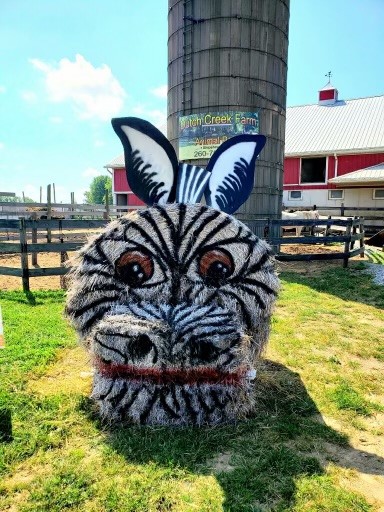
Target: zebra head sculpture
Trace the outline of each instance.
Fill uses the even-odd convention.
[[[255,161],[266,140],[261,135],[240,135],[225,142],[215,151],[206,169],[178,163],[173,147],[160,131],[145,121],[135,118],[124,118],[111,121],[124,146],[128,182],[131,188],[149,207],[131,213],[110,223],[103,232],[82,249],[73,270],[66,310],[85,345],[91,353],[95,370],[92,396],[97,403],[102,417],[107,420],[140,424],[201,425],[232,421],[253,409],[252,390],[255,384],[255,366],[268,337],[271,312],[279,286],[270,247],[231,215],[248,197],[253,185]],[[204,193],[207,205],[198,204]]]

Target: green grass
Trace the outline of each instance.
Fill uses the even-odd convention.
[[[330,399],[334,402],[339,410],[351,410],[361,415],[368,416],[377,411],[383,411],[384,407],[379,404],[373,403],[366,399],[346,382],[344,380],[329,393]]]
[[[369,419],[382,409],[379,399],[382,393],[381,372],[374,369],[384,363],[382,343],[384,332],[383,312],[384,288],[375,286],[358,266],[350,269],[333,268],[319,276],[305,277],[295,274],[282,274],[283,286],[273,320],[270,346],[264,364],[259,368],[258,409],[252,417],[236,425],[197,429],[139,428],[107,428],[100,424],[87,394],[78,390],[79,371],[55,388],[51,382],[53,365],[64,351],[77,357],[75,334],[63,317],[63,292],[40,292],[28,297],[20,292],[0,293],[4,319],[6,348],[0,352],[0,410],[12,413],[13,441],[0,442],[0,509],[25,512],[87,511],[142,512],[168,511],[179,512],[249,512],[253,511],[300,512],[308,511],[345,512],[363,512],[376,510],[363,497],[344,486],[345,474],[342,463],[338,466],[325,456],[327,445],[349,450],[348,436],[360,428],[370,433]],[[321,415],[333,418],[340,426],[336,430],[321,420]],[[60,368],[61,373],[72,372],[70,358]]]

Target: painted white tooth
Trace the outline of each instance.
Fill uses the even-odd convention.
[[[246,378],[249,380],[255,380],[256,376],[256,369],[252,368],[253,369],[248,370],[246,374]]]

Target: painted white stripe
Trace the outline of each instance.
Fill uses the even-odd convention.
[[[180,203],[181,201],[182,203],[182,190],[183,192],[186,176],[185,168],[186,164],[182,164],[179,168],[179,177],[180,181],[178,185],[176,201]]]
[[[203,192],[211,174],[203,168],[188,164],[180,164],[179,169],[178,181],[176,197],[176,202],[185,204],[189,203],[196,204],[201,198]]]
[[[201,197],[205,189],[210,177],[210,173],[207,173],[203,178],[199,186],[198,187],[195,191],[193,198],[193,203],[196,203]]]

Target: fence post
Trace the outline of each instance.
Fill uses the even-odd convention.
[[[356,235],[357,229],[356,225],[354,224],[352,228],[352,235]],[[351,251],[354,247],[355,241],[353,240],[351,240],[350,249]],[[357,215],[356,217],[355,215],[353,219],[354,221],[358,219]]]
[[[32,243],[37,243],[37,227],[32,227]],[[37,259],[37,253],[33,252],[35,253],[32,253],[32,265],[36,265],[38,264]],[[33,226],[36,226],[37,213],[35,212],[34,211],[31,215],[31,220],[33,220]]]
[[[351,235],[351,228],[353,220],[352,218],[348,218],[349,223],[346,227],[346,237],[348,237],[349,238],[345,241],[344,248],[343,268],[346,268],[348,265],[349,255],[350,251]]]
[[[103,214],[104,219],[109,220],[109,214],[110,216],[109,207],[109,194],[107,189],[105,192],[105,211]]]
[[[65,266],[65,263],[68,259],[68,254],[66,251],[62,251],[61,253],[60,251],[60,266],[63,267]],[[60,278],[60,283],[61,289],[67,289],[66,275],[61,275]],[[60,240],[61,243],[63,243],[65,238],[61,237]]]
[[[51,185],[48,185],[47,188],[47,220],[50,221],[51,219],[51,207],[52,203],[51,198]],[[47,229],[47,242],[51,244],[52,238],[51,228],[49,226]]]
[[[345,212],[345,208],[344,203],[341,203],[340,210],[341,217],[342,216],[344,216]]]
[[[267,235],[266,237],[268,242],[268,244],[270,240],[272,235],[272,221],[270,217],[268,217],[267,231]]]
[[[361,236],[360,240],[359,241],[360,249],[361,247],[362,251],[360,254],[360,258],[364,258],[365,246],[364,239],[365,235],[364,222],[364,217],[360,217],[359,231]],[[383,249],[384,251],[384,246]]]
[[[70,201],[72,206],[71,205],[70,211],[74,211],[75,198],[74,197],[74,192],[71,192],[71,197]],[[70,219],[72,219],[75,217],[72,215],[71,214]]]
[[[329,237],[331,226],[329,223],[328,225],[326,225],[325,233],[324,234],[325,238]],[[326,240],[324,244],[324,245],[328,245],[329,242]],[[328,216],[328,220],[331,220],[332,217],[330,216]]]
[[[19,220],[20,224],[19,223],[20,237],[20,252],[21,258],[22,278],[23,292],[30,292],[29,283],[28,257],[27,237],[26,234],[25,218],[21,217]]]

